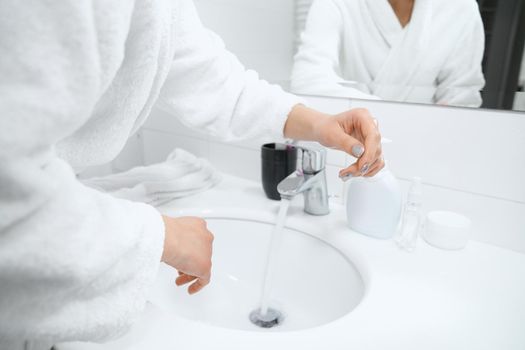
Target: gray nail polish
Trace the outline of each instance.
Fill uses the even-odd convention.
[[[354,176],[351,174],[347,174],[343,176],[340,176],[340,179],[344,182],[345,182],[351,179]]]
[[[364,152],[364,147],[360,145],[354,145],[352,148],[352,154],[356,157],[358,158],[362,156]]]
[[[361,169],[361,174],[363,175],[367,175],[365,174],[369,171],[370,167],[370,164],[365,164]]]

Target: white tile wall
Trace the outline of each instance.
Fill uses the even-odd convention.
[[[293,20],[294,0],[194,0],[204,25],[218,33],[224,40],[228,49],[235,53],[247,68],[256,70],[263,78],[272,82],[288,81],[290,75],[293,55],[294,25]]]
[[[245,178],[260,181],[261,177],[261,163],[259,150],[256,150],[214,142],[210,142],[210,153],[209,160],[216,168],[224,172],[230,173]]]
[[[409,106],[399,103],[364,101],[353,101],[352,107],[364,106],[369,109],[379,121],[383,135],[394,141],[384,147],[388,154],[391,167],[398,176],[405,179],[419,174],[427,183],[479,194],[525,203],[525,113],[502,112],[461,108],[431,107],[419,105]]]
[[[525,204],[516,202],[479,195],[432,185],[423,185],[424,200],[423,211],[426,212],[434,210],[448,210],[457,212],[473,219],[472,238],[476,240],[523,252],[525,252]],[[404,193],[408,191],[410,182],[405,180],[400,180]]]
[[[190,152],[199,157],[209,158],[209,145],[208,141],[189,136],[184,136],[162,131],[155,130],[143,129],[142,133],[144,141],[144,164],[149,165],[155,163],[164,161],[172,150],[176,148],[181,148]]]

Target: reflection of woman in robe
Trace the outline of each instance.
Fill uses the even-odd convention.
[[[481,63],[484,49],[484,34],[482,20],[475,0],[315,0],[311,8],[299,51],[296,56],[292,77],[292,90],[297,93],[331,95],[356,98],[376,96],[382,99],[390,100],[464,106],[481,106],[480,91],[484,85]]]

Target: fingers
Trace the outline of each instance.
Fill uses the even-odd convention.
[[[178,275],[175,281],[176,285],[180,286],[191,284],[187,291],[191,294],[196,293],[209,283],[211,272],[214,235],[207,228],[206,221],[200,218],[190,217],[180,217],[175,219],[167,218],[167,228],[165,248],[166,253],[163,261],[177,269]]]
[[[356,158],[360,158],[365,152],[365,146],[359,141],[353,137],[344,133],[341,136],[342,141],[343,139],[343,143],[340,148],[347,153],[354,156]]]
[[[336,132],[331,132],[327,137],[326,143],[331,147],[338,149],[352,155],[357,158],[361,157],[365,151],[363,143],[348,134],[342,129],[338,129]]]
[[[180,275],[177,278],[175,282],[177,286],[181,286],[188,283],[193,281],[199,277],[189,275],[182,273],[179,272]]]
[[[358,163],[357,165],[357,162],[346,168],[341,170],[339,173],[339,177],[345,182],[351,179],[351,178],[359,176]]]
[[[380,171],[384,168],[385,164],[383,157],[381,156],[376,160],[368,170],[366,174],[363,174],[359,171],[357,162],[339,172],[339,176],[342,180],[346,182],[354,177],[363,176],[368,177],[372,177],[376,175]]]
[[[211,260],[200,263],[200,272],[190,274],[180,271],[178,271],[179,276],[176,278],[175,282],[177,286],[181,286],[191,282],[196,281],[190,285],[188,289],[189,294],[193,294],[199,291],[210,282],[212,265]]]
[[[375,164],[381,156],[382,152],[381,147],[381,136],[374,119],[366,109],[356,109],[354,112],[355,124],[360,133],[363,137],[363,140],[365,151],[358,161],[358,168],[361,176],[367,175],[371,171]]]
[[[365,176],[366,177],[372,177],[374,176],[380,171],[384,168],[385,164],[383,157],[380,157],[375,161],[373,165]]]
[[[194,294],[198,292],[207,285],[209,284],[211,275],[210,273],[206,274],[205,276],[200,278],[198,277],[189,275],[182,273],[181,274],[179,271],[180,275],[175,281],[177,286],[181,286],[191,282],[196,281],[188,287],[188,293],[190,294]]]
[[[350,122],[352,126],[350,129],[352,133],[357,139],[346,135],[345,141],[347,145],[343,150],[357,158],[357,162],[340,171],[339,176],[343,181],[347,181],[353,177],[362,176],[370,177],[376,174],[385,166],[382,157],[381,136],[378,129],[378,122],[370,114],[367,109],[356,109],[351,111],[351,119],[346,115],[343,117],[345,122]]]
[[[188,293],[191,295],[196,293],[198,292],[207,285],[209,284],[210,280],[210,274],[208,274],[208,275],[202,278],[198,278],[197,281],[190,285],[188,289]]]

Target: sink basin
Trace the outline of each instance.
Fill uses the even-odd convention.
[[[161,267],[150,301],[164,311],[183,318],[216,326],[243,330],[272,332],[289,331],[311,328],[331,322],[347,314],[355,308],[363,298],[365,288],[362,277],[354,265],[339,251],[325,242],[306,233],[287,227],[283,231],[283,238],[272,289],[270,306],[279,310],[284,314],[283,324],[271,329],[262,329],[249,322],[249,313],[259,306],[265,265],[273,226],[271,222],[245,218],[207,217],[208,227],[215,234],[213,262],[212,281],[204,290],[193,296],[188,295],[185,288],[176,288],[174,281],[177,275],[175,270],[165,265]]]

